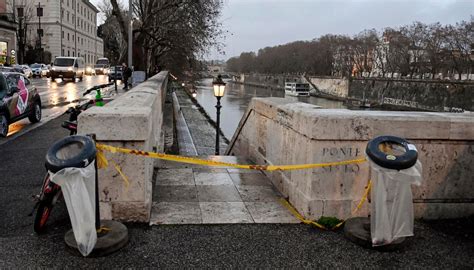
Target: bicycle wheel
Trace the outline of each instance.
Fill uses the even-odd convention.
[[[46,224],[49,217],[51,213],[53,205],[52,204],[52,200],[48,200],[46,201],[42,201],[39,203],[34,222],[34,231],[39,234],[45,232],[46,228]]]
[[[51,213],[53,207],[56,202],[61,194],[60,188],[54,184],[50,182],[49,172],[48,174],[47,172],[43,181],[42,189],[42,193],[40,196],[40,201],[38,205],[34,221],[34,231],[39,234],[45,232],[47,222]]]

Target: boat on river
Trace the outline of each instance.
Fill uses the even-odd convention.
[[[308,83],[294,82],[285,82],[285,95],[294,96],[309,96],[310,94],[310,87]]]

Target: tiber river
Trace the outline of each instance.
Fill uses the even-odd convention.
[[[312,104],[320,106],[324,108],[346,108],[341,101],[328,100],[328,99],[312,97],[297,97],[289,96],[285,97],[285,94],[283,90],[272,90],[265,88],[261,88],[227,82],[225,94],[221,101],[221,128],[225,135],[230,141],[236,129],[250,102],[251,98],[256,97],[284,97],[288,99]],[[216,115],[216,110],[215,106],[217,101],[213,93],[212,82],[212,78],[204,79],[198,82],[197,86],[197,100],[211,118],[215,121]]]

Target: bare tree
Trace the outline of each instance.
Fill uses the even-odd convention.
[[[353,38],[352,42],[351,57],[354,64],[354,68],[353,75],[362,76],[363,73],[370,73],[372,69],[372,55],[375,48],[378,42],[379,42],[376,30],[374,28],[369,30],[365,30],[361,32]]]
[[[450,25],[446,26],[444,32],[444,36],[447,47],[448,56],[450,60],[450,67],[457,72],[459,81],[460,80],[463,72],[470,74],[474,65],[474,60],[471,56],[471,50],[474,45],[474,17],[471,16],[470,21],[462,21],[454,26]]]
[[[212,46],[219,46],[218,40],[224,33],[218,20],[222,5],[222,0],[207,0],[203,1],[185,0],[133,0],[133,39],[135,47],[134,54],[142,60],[134,63],[138,69],[149,70],[153,64],[163,64],[169,67],[178,63],[182,65],[190,65],[197,56],[202,55]],[[128,32],[127,26],[128,20],[116,0],[111,0],[112,14],[116,17],[122,36],[127,36]]]

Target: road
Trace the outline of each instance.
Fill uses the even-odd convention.
[[[70,80],[64,81],[57,79],[53,82],[48,78],[30,78],[32,84],[36,86],[40,95],[42,103],[42,121],[36,124],[31,124],[27,118],[10,125],[10,129],[7,138],[0,138],[0,145],[43,124],[65,112],[67,108],[80,102],[87,98],[91,98],[91,96],[83,97],[82,94],[85,90],[95,85],[107,83],[107,76],[103,75],[99,75],[97,76],[85,76],[83,80],[74,82]],[[115,92],[113,87],[104,92],[105,95],[113,95]],[[118,88],[123,88],[118,81]]]

